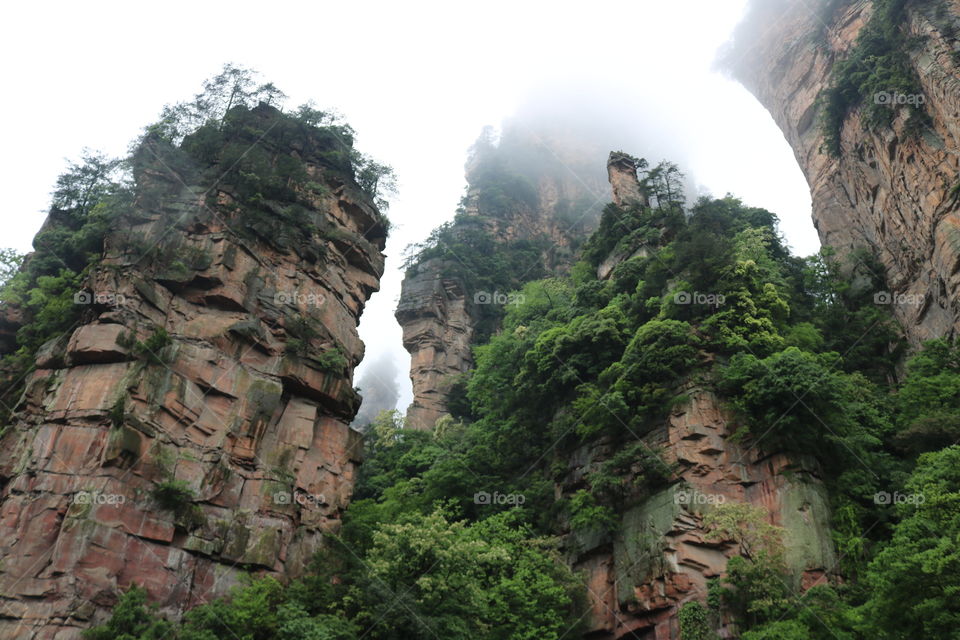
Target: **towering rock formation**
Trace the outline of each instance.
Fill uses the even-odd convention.
[[[649,198],[641,186],[638,176],[637,159],[622,152],[611,152],[607,161],[607,172],[614,204],[621,208],[634,205],[649,206]],[[602,280],[609,278],[616,266],[634,257],[647,255],[649,247],[642,245],[625,247],[620,250],[615,250],[603,260],[597,269],[597,277]]]
[[[622,469],[616,469],[618,487],[630,487],[616,513],[616,522],[609,530],[569,531],[566,548],[573,568],[586,575],[591,608],[586,620],[585,637],[610,640],[679,640],[679,607],[688,602],[706,600],[709,579],[722,577],[729,558],[741,553],[734,541],[709,539],[703,516],[717,505],[741,503],[760,508],[772,524],[783,528],[787,565],[800,588],[823,584],[838,568],[829,525],[829,500],[815,461],[765,454],[736,440],[734,418],[712,390],[695,382],[663,381],[686,399],[662,422],[636,442],[627,444],[604,437],[584,444],[567,460],[567,473],[555,488],[556,495],[568,498],[590,486],[592,481],[616,455],[628,454]],[[638,179],[635,161],[625,154],[611,153],[607,166],[615,204],[626,214],[628,207],[648,204]],[[620,264],[636,256],[648,257],[670,239],[661,232],[659,246],[645,245],[615,249],[600,265],[598,276],[603,280]],[[655,463],[657,451],[662,452],[662,460]]]
[[[857,248],[868,248],[885,266],[890,292],[878,292],[878,303],[890,303],[914,344],[931,337],[955,335],[960,324],[960,219],[957,188],[960,171],[960,74],[957,33],[960,28],[960,3],[955,0],[929,0],[882,4],[903,7],[901,23],[907,45],[899,53],[918,77],[920,95],[900,95],[896,87],[887,87],[864,99],[894,104],[920,102],[929,118],[924,124],[911,123],[906,106],[897,109],[891,127],[864,128],[864,104],[848,112],[842,125],[838,157],[826,152],[820,120],[822,108],[817,99],[830,85],[837,62],[848,57],[878,4],[867,0],[826,3],[817,10],[804,0],[778,0],[756,3],[746,22],[739,28],[729,62],[735,74],[769,111],[792,146],[812,192],[814,220],[822,242],[845,253]]]
[[[496,282],[474,264],[470,256],[460,254],[442,239],[437,251],[423,253],[406,272],[396,316],[403,329],[403,345],[411,355],[411,376],[414,400],[407,412],[408,423],[415,428],[428,429],[447,412],[448,395],[458,376],[472,368],[471,350],[478,329],[489,331],[497,311],[509,302],[507,290],[570,265],[576,245],[588,236],[609,196],[599,172],[603,155],[581,139],[572,136],[535,132],[518,125],[506,128],[497,146],[481,138],[467,166],[468,192],[449,231],[455,239],[481,234],[490,241],[480,250],[490,255],[511,250],[521,244],[541,246],[540,250],[506,276],[512,286],[499,290]]]
[[[637,174],[638,167],[636,159],[622,152],[611,152],[607,161],[608,180],[612,189],[613,203],[621,207],[628,205],[632,202],[645,206],[649,205],[648,197],[642,190]]]
[[[430,429],[447,411],[447,397],[458,376],[468,371],[472,365],[471,347],[475,325],[472,309],[473,303],[459,278],[444,275],[448,263],[438,258],[420,263],[414,272],[408,272],[403,281],[396,317],[403,330],[403,346],[411,355],[410,377],[413,389],[413,401],[407,411],[407,421],[413,428]]]
[[[359,436],[348,427],[360,401],[351,384],[352,371],[364,352],[355,327],[368,297],[378,288],[386,232],[371,199],[355,183],[342,137],[302,124],[266,105],[236,113],[237,127],[225,126],[221,142],[190,138],[199,165],[185,168],[182,151],[148,138],[137,152],[135,199],[107,235],[104,254],[75,300],[85,306],[80,326],[42,348],[0,448],[0,638],[72,638],[103,616],[120,591],[136,582],[170,615],[226,592],[243,572],[295,575],[303,571],[325,532],[335,532],[352,490]],[[299,178],[270,182],[267,176],[231,171],[243,159],[270,167],[300,167]],[[256,196],[243,180],[260,180]]]

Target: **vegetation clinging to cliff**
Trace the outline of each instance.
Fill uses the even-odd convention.
[[[34,239],[34,250],[0,286],[0,302],[6,315],[16,317],[16,336],[0,345],[3,374],[0,407],[14,407],[22,389],[23,378],[33,366],[38,349],[57,337],[63,338],[79,319],[86,305],[117,305],[117,295],[104,301],[83,290],[88,276],[103,256],[105,238],[125,227],[124,219],[138,207],[162,207],[173,193],[190,186],[207,197],[208,212],[234,207],[237,219],[227,215],[228,226],[240,235],[299,252],[304,259],[319,261],[324,252],[312,236],[325,234],[325,221],[311,219],[305,206],[314,197],[327,195],[329,187],[309,179],[302,161],[290,149],[313,153],[328,174],[361,191],[364,197],[384,208],[394,185],[392,170],[354,149],[353,130],[335,116],[304,104],[290,116],[271,107],[284,97],[272,84],[258,84],[252,71],[228,65],[191,101],[166,107],[157,123],[150,125],[132,147],[131,156],[117,160],[89,152],[57,179],[47,222]],[[148,243],[127,234],[117,247],[132,254],[140,263],[187,269],[203,261],[202,256],[188,255],[167,242]],[[377,225],[367,233],[385,236],[390,224],[382,214]],[[218,189],[230,194],[236,203],[228,206],[217,201]]]
[[[918,131],[924,116],[921,88],[916,73],[911,66],[909,52],[913,42],[905,30],[905,19],[908,0],[873,0],[873,12],[847,56],[834,64],[832,84],[819,95],[821,127],[826,150],[835,157],[840,155],[840,138],[845,119],[854,108],[861,107],[863,125],[873,130],[890,126],[899,109],[904,107],[899,102],[900,96],[909,100],[910,117],[908,121],[908,133]]]
[[[947,446],[960,423],[960,358],[956,345],[935,341],[909,361],[905,378],[896,366],[900,355],[898,330],[878,297],[885,289],[882,273],[872,261],[855,252],[845,266],[829,252],[803,259],[791,256],[778,233],[776,215],[730,198],[703,198],[682,215],[660,215],[646,207],[611,208],[570,275],[525,282],[518,303],[505,310],[499,330],[476,346],[476,367],[464,381],[454,416],[441,419],[432,433],[408,430],[399,414],[384,414],[368,429],[367,456],[340,538],[332,539],[333,554],[319,559],[311,577],[283,589],[267,578],[190,613],[177,632],[184,639],[224,630],[243,631],[255,619],[257,638],[293,638],[291,628],[320,637],[421,638],[425,637],[560,638],[580,613],[575,579],[560,563],[558,550],[575,551],[583,536],[615,536],[618,515],[662,492],[676,471],[646,439],[692,388],[715,390],[735,413],[741,442],[764,453],[786,452],[824,476],[834,514],[833,533],[847,582],[799,592],[785,565],[782,535],[757,510],[741,505],[713,510],[705,519],[709,539],[735,541],[739,551],[709,591],[706,609],[685,608],[683,633],[705,638],[722,615],[732,616],[745,640],[767,639],[948,637],[959,616],[948,594],[957,588],[951,544],[960,532],[956,446]],[[625,257],[604,280],[598,279],[596,267],[625,235],[648,243],[648,251]],[[477,277],[496,278],[508,254],[489,262],[479,246],[464,243]],[[922,494],[936,505],[894,504],[876,498],[896,486]],[[132,594],[120,606],[146,625],[162,625]],[[569,460],[595,447],[609,454],[572,474]],[[460,239],[449,230],[429,249],[451,259]],[[379,614],[383,601],[399,593],[405,610],[386,622]],[[910,601],[921,614],[897,618],[902,599],[897,584],[911,585]]]

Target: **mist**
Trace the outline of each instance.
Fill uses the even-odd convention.
[[[789,148],[770,116],[744,88],[714,68],[718,50],[730,39],[747,0],[691,0],[681,3],[600,1],[589,7],[571,2],[488,3],[445,7],[422,3],[284,3],[284,10],[264,11],[255,3],[201,4],[171,1],[163,12],[108,1],[93,8],[66,2],[40,6],[23,3],[10,7],[8,25],[16,25],[0,43],[5,61],[30,56],[30,65],[7,65],[8,82],[22,98],[0,103],[0,118],[15,125],[4,134],[7,151],[1,159],[7,227],[3,244],[25,252],[43,220],[55,178],[86,146],[121,156],[144,124],[155,120],[163,104],[189,98],[228,61],[255,69],[289,95],[291,106],[313,99],[319,107],[336,110],[357,130],[357,147],[396,168],[400,187],[388,213],[394,225],[381,289],[368,303],[360,327],[368,355],[357,371],[358,381],[377,363],[390,362],[400,370],[399,408],[409,403],[408,360],[393,313],[399,295],[403,250],[452,217],[465,186],[464,167],[468,150],[486,125],[540,127],[574,132],[591,146],[589,167],[578,167],[603,187],[606,153],[617,148],[655,163],[664,158],[680,165],[692,193],[731,194],[780,214],[784,234],[797,253],[808,254],[817,249],[806,185]]]
[[[401,373],[397,363],[389,352],[382,352],[375,359],[371,358],[365,360],[368,364],[364,369],[362,375],[358,376],[355,385],[359,389],[363,399],[361,407],[351,425],[360,430],[364,430],[382,411],[395,409],[399,398],[399,390],[402,385],[400,377],[406,375],[405,371]]]
[[[544,82],[525,91],[513,112],[497,123],[476,122],[475,135],[479,137],[485,125],[491,126],[503,141],[511,137],[533,138],[552,154],[557,148],[571,150],[571,156],[550,158],[582,183],[602,207],[611,199],[605,170],[608,152],[618,149],[646,159],[652,167],[662,159],[677,164],[684,174],[687,202],[691,204],[700,196],[733,194],[749,205],[767,208],[780,216],[782,232],[796,254],[808,255],[820,248],[810,218],[810,202],[807,185],[780,130],[750,94],[718,68],[716,57],[726,40],[719,39],[716,48],[705,52],[699,74],[661,73],[634,84],[596,73]],[[404,373],[409,367],[409,357],[401,347],[399,327],[385,328],[385,318],[395,307],[402,275],[397,258],[390,258],[381,293],[373,298],[359,328],[370,353],[393,360]],[[410,244],[422,241],[433,227],[412,234],[407,218],[398,218],[405,231],[388,241],[388,254],[395,256]],[[528,174],[544,170],[543,159],[527,160],[518,156],[512,169]],[[459,199],[465,191],[465,178],[459,177],[460,192],[450,199],[438,223],[452,219]],[[403,411],[413,398],[409,381],[403,374],[397,407]],[[470,145],[466,145],[452,163],[461,168],[467,160]],[[358,369],[362,375],[371,364],[366,361]],[[409,239],[402,246],[397,238]],[[757,141],[757,130],[765,134]]]

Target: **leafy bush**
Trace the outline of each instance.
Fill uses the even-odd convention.
[[[136,341],[133,347],[134,353],[140,357],[154,364],[163,366],[168,363],[166,349],[173,344],[172,338],[164,328],[158,326],[145,341]]]
[[[837,356],[829,354],[812,354],[793,347],[789,348],[763,359],[744,353],[736,354],[721,372],[720,388],[733,398],[733,405],[747,417],[747,427],[756,444],[766,449],[805,452],[819,451],[829,435],[830,424],[835,431],[841,429],[844,423],[843,404],[845,380],[834,368]]]
[[[374,627],[370,636],[377,638],[471,637],[510,640],[534,637],[558,639],[575,625],[577,614],[573,592],[577,582],[544,540],[531,539],[529,530],[516,527],[511,513],[503,513],[471,525],[449,521],[440,511],[402,524],[386,525],[377,533],[367,559],[370,569],[369,616],[374,616],[387,598],[401,594],[405,606],[392,617],[389,630]]]
[[[335,347],[324,352],[315,358],[322,371],[338,375],[344,374],[348,365],[347,359],[339,349]]]
[[[714,640],[717,636],[710,627],[708,620],[708,613],[705,607],[699,601],[692,601],[684,604],[680,609],[678,616],[678,620],[680,628],[680,640]]]
[[[722,581],[714,587],[724,606],[749,628],[765,623],[778,620],[790,612],[791,591],[788,582],[781,528],[769,524],[766,512],[761,508],[744,503],[724,503],[716,506],[704,516],[704,527],[708,530],[705,539],[712,541],[731,541],[736,544],[739,554],[729,560]]]
[[[612,528],[616,523],[616,519],[611,508],[597,503],[593,495],[588,491],[580,489],[569,498],[570,526],[575,531],[607,530]]]
[[[895,525],[891,539],[870,563],[866,577],[870,598],[864,606],[865,620],[872,637],[888,639],[913,637],[934,638],[949,638],[960,625],[960,555],[956,542],[960,533],[960,446],[955,445],[936,452],[922,454],[902,493],[915,498],[897,505],[901,521]]]
[[[161,509],[172,512],[176,518],[178,524],[190,530],[204,523],[203,511],[194,502],[197,496],[187,481],[171,479],[166,479],[155,484],[151,490],[151,496]]]
[[[191,505],[196,496],[194,492],[186,481],[176,480],[165,480],[156,484],[151,491],[151,495],[161,508],[172,511],[179,511]]]
[[[147,591],[134,583],[119,599],[113,610],[111,617],[105,624],[88,629],[82,633],[83,640],[162,640],[170,636],[174,630],[174,626],[156,614],[156,605],[147,605]]]

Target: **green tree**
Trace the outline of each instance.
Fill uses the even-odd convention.
[[[389,624],[372,628],[371,637],[396,639],[472,637],[487,640],[560,639],[575,623],[573,591],[577,582],[546,541],[531,539],[530,531],[512,523],[516,517],[506,512],[471,525],[464,522],[452,522],[439,511],[399,524],[386,525],[376,534],[367,561],[370,568],[370,608],[367,616],[371,622],[380,618],[379,612],[383,602],[399,600]]]
[[[865,633],[874,638],[897,640],[920,638],[940,639],[955,638],[960,624],[960,480],[960,446],[955,445],[939,451],[922,454],[904,489],[905,499],[897,507],[901,520],[895,526],[890,540],[870,563],[866,577],[870,596],[864,608]]]
[[[7,282],[18,272],[22,265],[24,256],[15,250],[8,248],[2,248],[0,251],[0,296],[5,289],[3,285]],[[3,302],[2,298],[0,298],[0,302]]]
[[[147,605],[147,593],[145,589],[133,584],[128,591],[121,595],[117,604],[112,611],[112,616],[105,624],[93,627],[83,632],[83,640],[161,640],[171,636],[174,626],[156,613],[155,607]]]
[[[770,524],[765,510],[746,503],[727,503],[718,505],[704,516],[705,538],[712,541],[730,541],[737,545],[738,554],[728,561],[723,581],[715,589],[724,605],[747,629],[776,620],[789,613],[791,591],[788,582],[781,528]]]

